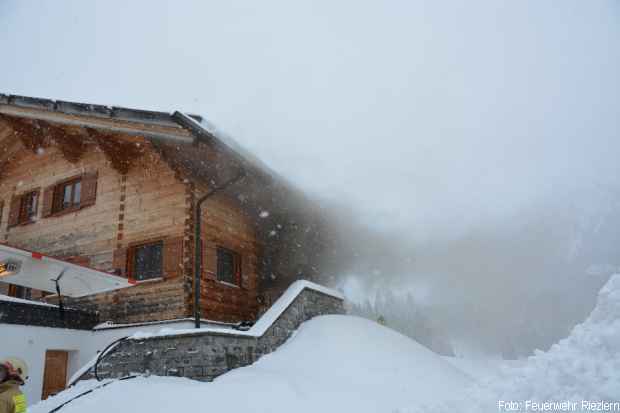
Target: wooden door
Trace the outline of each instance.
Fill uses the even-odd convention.
[[[53,395],[65,389],[67,377],[68,353],[69,352],[57,350],[48,350],[46,353],[44,371],[43,389],[42,394],[42,399],[46,399],[48,396]]]

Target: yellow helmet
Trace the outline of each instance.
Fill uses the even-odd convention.
[[[4,366],[7,370],[9,378],[17,379],[23,383],[28,379],[28,368],[26,363],[22,359],[15,357],[11,357],[0,360],[0,365]]]

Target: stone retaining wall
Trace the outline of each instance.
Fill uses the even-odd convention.
[[[342,299],[308,288],[304,288],[261,337],[256,337],[247,332],[232,333],[212,331],[197,333],[178,334],[167,336],[158,336],[142,339],[131,339],[123,341],[100,362],[98,369],[99,377],[118,377],[136,373],[166,376],[181,376],[199,380],[208,381],[232,369],[252,364],[263,355],[272,352],[285,342],[298,327],[303,322],[319,315],[344,313],[344,309]],[[91,372],[82,378],[93,377]]]

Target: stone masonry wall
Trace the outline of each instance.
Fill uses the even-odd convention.
[[[123,341],[100,362],[98,369],[99,377],[119,377],[135,373],[165,376],[180,376],[205,381],[210,381],[232,369],[249,365],[256,361],[263,355],[274,351],[288,339],[301,323],[319,315],[344,313],[343,303],[341,299],[305,287],[262,336],[256,337],[249,335],[229,333],[210,332],[154,337],[143,339],[131,339]],[[92,372],[83,378],[92,377]]]

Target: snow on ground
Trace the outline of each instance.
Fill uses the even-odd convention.
[[[522,365],[527,361],[523,360],[505,360],[501,358],[488,356],[472,357],[460,357],[440,356],[445,360],[460,370],[469,375],[472,379],[476,379],[490,377],[499,374],[504,369],[517,367]]]
[[[161,377],[139,378],[111,384],[69,404],[62,413],[89,411],[95,413],[113,411],[135,413],[181,411],[271,412],[376,412],[399,413],[498,412],[498,400],[513,401],[620,401],[620,274],[612,277],[599,293],[596,307],[587,319],[547,352],[538,352],[528,359],[511,362],[496,360],[479,361],[440,357],[411,339],[371,321],[351,316],[321,316],[304,323],[293,337],[279,349],[250,366],[229,372],[211,383],[202,383],[180,378]],[[99,383],[85,382],[31,408],[30,413],[46,413],[61,402]]]
[[[377,323],[356,317],[333,315],[318,317],[303,324],[295,335],[277,351],[262,358],[252,366],[234,370],[210,383],[202,383],[181,378],[161,377],[138,378],[111,384],[67,405],[61,412],[139,412],[203,411],[291,413],[289,412],[413,412],[412,407],[434,406],[448,395],[452,398],[463,397],[462,392],[471,380],[466,375],[429,350],[406,337]],[[29,409],[31,413],[47,412],[64,400],[97,383],[92,381],[84,383],[36,405]]]

